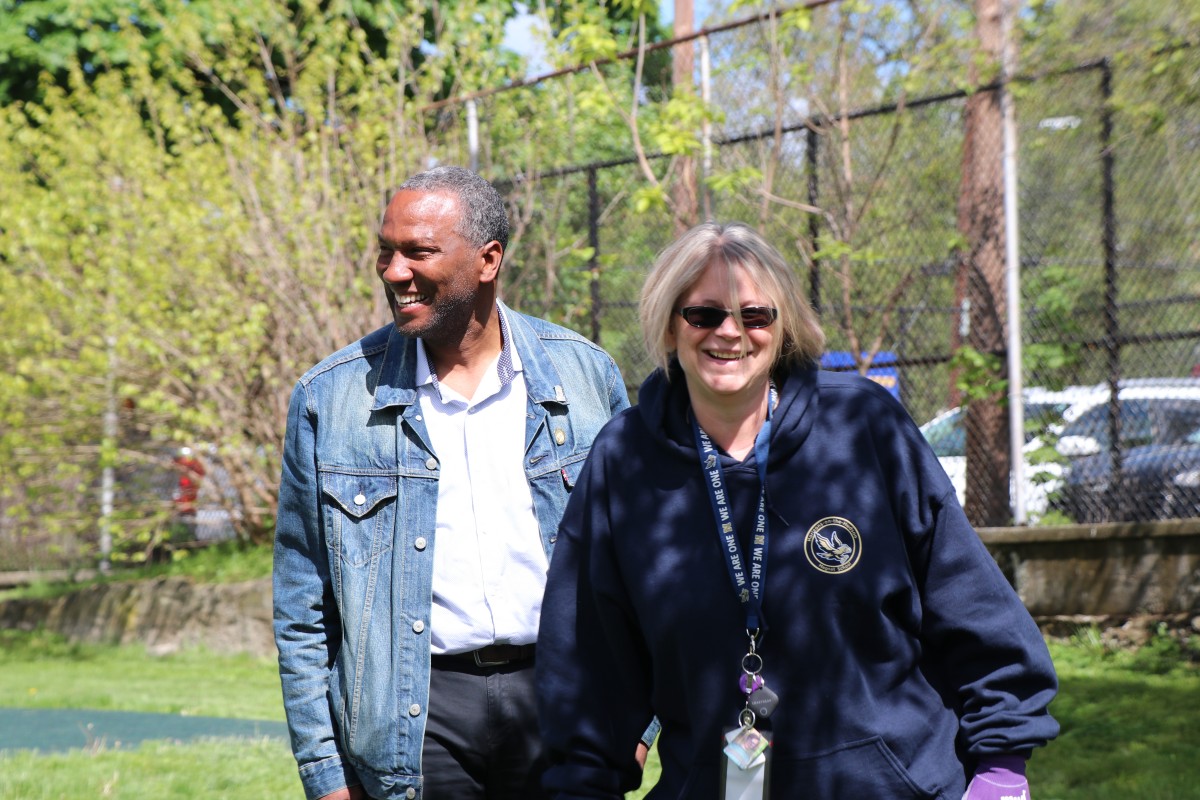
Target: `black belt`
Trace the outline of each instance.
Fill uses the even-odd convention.
[[[535,644],[522,645],[500,644],[494,644],[473,651],[458,653],[434,655],[433,659],[435,663],[440,660],[466,661],[474,664],[479,667],[491,667],[532,660],[535,654]]]

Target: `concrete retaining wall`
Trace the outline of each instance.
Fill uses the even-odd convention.
[[[980,535],[1033,616],[1043,623],[1097,620],[1116,621],[1133,617],[1173,617],[1200,620],[1200,520],[1182,522],[1022,528],[982,529]],[[57,598],[0,601],[0,628],[31,630],[42,626],[74,640],[107,643],[141,643],[157,653],[200,644],[218,652],[245,652],[262,656],[274,656],[270,579],[223,585],[200,585],[178,577],[146,581],[98,584]]]
[[[260,656],[275,655],[272,631],[271,583],[269,579],[217,585],[199,584],[178,577],[141,581],[125,581],[92,585],[56,598],[11,599],[0,603],[0,628],[30,630],[41,627],[61,634],[74,641],[115,644],[144,644],[151,652],[166,653],[185,647],[202,646],[217,652],[242,652]]]
[[[1110,616],[1200,614],[1200,520],[1153,523],[1132,523],[1079,526],[981,529],[980,535],[1033,616],[1040,618],[1055,616]]]

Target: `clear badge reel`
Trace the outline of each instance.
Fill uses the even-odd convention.
[[[743,713],[742,726],[725,733],[724,758],[722,758],[721,800],[763,800],[770,797],[770,743],[767,735],[754,728],[754,714],[747,709]],[[750,719],[747,725],[746,715]]]

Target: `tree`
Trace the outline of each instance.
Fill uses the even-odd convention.
[[[959,267],[958,287],[969,304],[968,347],[988,361],[1002,362],[998,355],[1006,350],[1005,234],[1001,90],[990,89],[976,92],[967,100],[962,175],[959,198],[959,226],[968,246]],[[975,395],[967,406],[966,421],[967,484],[965,510],[974,525],[1005,525],[1011,520],[1009,496],[1009,448],[1001,445],[1008,441],[1008,418],[1002,396],[977,385]],[[996,78],[1005,47],[1002,0],[976,0],[976,16],[980,57],[973,62],[973,82],[980,86]]]
[[[445,98],[514,80],[521,65],[498,46],[510,5],[469,0],[409,8],[339,2],[160,2],[112,31],[112,46],[129,55],[119,69],[90,71],[77,54],[63,86],[48,81],[40,98],[4,108],[0,153],[0,260],[5,266],[5,351],[0,452],[16,455],[16,487],[3,500],[22,531],[43,527],[33,516],[45,491],[80,495],[66,532],[94,539],[100,472],[158,458],[168,470],[172,444],[207,445],[229,475],[237,497],[226,497],[244,540],[265,542],[273,526],[280,442],[289,392],[303,369],[387,320],[372,268],[377,221],[391,192],[403,178],[435,161],[466,163],[463,116]],[[484,141],[485,173],[500,175],[566,150],[529,141],[526,120],[535,120],[558,143],[565,115],[546,113],[570,93],[562,86],[498,104]],[[167,505],[119,497],[112,521],[118,552],[143,554],[165,535]],[[520,261],[506,269],[515,294],[550,272]],[[549,246],[569,259],[582,246],[564,238],[563,221],[549,217]],[[517,224],[512,253],[519,258],[531,213],[513,199]],[[102,421],[115,399],[120,423],[110,436]],[[596,129],[579,125],[576,141],[590,147]],[[570,293],[588,284],[571,279]],[[529,202],[553,210],[544,197]],[[546,298],[564,298],[556,286]]]
[[[149,29],[165,32],[152,43],[140,24],[119,31],[129,59],[123,69],[93,75],[76,63],[65,90],[49,85],[43,100],[5,108],[2,148],[6,205],[0,216],[0,253],[16,303],[6,306],[7,340],[29,342],[23,330],[40,331],[53,360],[35,360],[29,343],[9,350],[10,382],[24,391],[6,396],[4,446],[10,452],[52,454],[51,441],[65,441],[81,476],[73,483],[28,463],[52,485],[92,496],[100,467],[143,459],[161,443],[210,443],[234,482],[240,533],[253,542],[270,537],[280,441],[289,389],[304,367],[386,321],[371,272],[375,224],[392,187],[434,155],[456,158],[433,138],[447,122],[419,110],[446,92],[504,75],[512,59],[494,49],[504,9],[463,2],[435,21],[437,38],[418,64],[424,12],[387,17],[387,53],[382,57],[366,46],[367,32],[348,14],[307,5],[296,12],[265,2],[232,6],[181,4],[173,9],[170,27],[149,13]],[[129,508],[128,519],[116,521],[119,544],[160,536],[165,515]],[[101,421],[111,399],[106,377],[126,408],[118,436],[105,438]],[[83,503],[77,530],[96,517],[95,502]]]

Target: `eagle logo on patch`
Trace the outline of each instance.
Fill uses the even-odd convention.
[[[860,534],[855,525],[844,517],[831,516],[821,519],[808,530],[805,540],[805,553],[809,563],[819,571],[829,574],[839,574],[847,572],[856,566],[862,554],[862,542]]]

